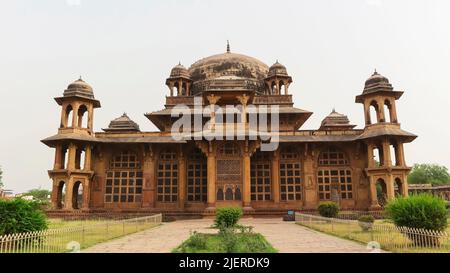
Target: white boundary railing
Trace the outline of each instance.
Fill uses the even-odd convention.
[[[295,213],[295,221],[299,224],[318,231],[361,242],[374,245],[378,244],[383,249],[395,252],[439,252],[450,253],[450,233],[443,231],[444,232],[404,227],[398,227],[391,223],[384,220],[379,220],[371,225],[360,223],[356,220],[347,220],[317,216],[307,214]]]
[[[161,224],[162,220],[162,214],[148,216],[121,220],[104,220],[97,223],[87,223],[78,226],[23,233],[0,236],[0,253],[50,253],[73,252],[77,252],[81,249],[115,238],[147,229]]]

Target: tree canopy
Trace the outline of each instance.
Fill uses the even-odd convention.
[[[32,196],[34,200],[38,200],[39,201],[44,202],[49,200],[49,195],[52,193],[48,190],[46,189],[36,188],[38,189],[33,189],[24,194],[24,196]]]
[[[4,184],[3,186],[2,175],[3,172],[0,165],[0,188],[3,188]]]
[[[450,175],[448,169],[444,166],[436,164],[415,164],[413,167],[411,172],[408,176],[408,183],[415,184],[426,184],[439,185],[450,184]]]

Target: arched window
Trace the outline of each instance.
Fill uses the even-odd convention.
[[[286,147],[281,149],[280,160],[280,199],[283,201],[298,201],[302,199],[302,190],[301,169],[301,165],[299,156],[296,150],[291,148]]]
[[[143,174],[141,168],[141,163],[136,154],[127,151],[114,155],[111,160],[107,174],[105,193],[105,203],[126,203],[141,202],[142,194],[142,190]]]
[[[242,196],[241,198],[241,191],[239,187],[236,187],[234,197],[235,200],[241,200]]]
[[[83,186],[82,182],[78,181],[76,181],[73,187],[72,196],[72,205],[73,209],[81,209],[83,202]]]
[[[157,176],[157,198],[158,202],[176,202],[178,199],[178,165],[177,154],[175,151],[168,149],[161,151],[159,158]]]
[[[187,200],[195,202],[207,202],[207,159],[199,149],[195,149],[188,157],[187,172]]]
[[[376,187],[378,204],[382,207],[384,207],[387,202],[387,187],[385,182],[383,179],[379,178],[376,182]]]
[[[233,190],[229,185],[227,188],[226,186],[225,196],[225,200],[230,201],[230,200],[234,200],[234,197]]]
[[[270,157],[268,152],[257,151],[251,158],[251,172],[250,170],[251,178],[251,201],[266,201],[271,200],[271,162]]]
[[[75,165],[75,169],[80,170],[84,169],[85,158],[86,156],[85,150],[81,148],[77,148],[76,151]]]
[[[403,196],[404,196],[403,188],[403,184],[400,178],[396,177],[394,183],[395,181],[394,185],[395,195],[396,197]]]
[[[219,201],[223,201],[224,199],[224,195],[223,190],[222,188],[218,188],[217,193],[216,199]]]
[[[56,205],[58,209],[62,209],[64,207],[64,203],[66,187],[65,184],[67,184],[63,181],[59,181],[57,188],[56,196],[57,194],[56,201]]]
[[[73,127],[73,107],[70,105],[69,104],[66,108],[65,119],[65,123],[66,127]]]
[[[384,108],[385,122],[392,122],[392,113],[391,104],[389,100],[385,100],[384,104]]]
[[[317,179],[319,199],[322,200],[329,200],[338,201],[341,199],[353,199],[353,191],[351,170],[349,166],[349,162],[345,154],[341,151],[333,147],[330,147],[320,153],[318,161],[319,166],[318,171]]]
[[[80,128],[88,128],[88,110],[86,106],[85,105],[81,105],[78,110],[78,125],[76,125]]]
[[[280,90],[279,94],[281,95],[285,94],[286,88],[286,87],[283,81],[280,81],[279,86],[280,86]]]
[[[370,117],[369,115],[370,121],[370,123],[375,123],[380,122],[378,118],[378,114],[379,110],[378,103],[376,101],[372,101],[369,107]]]

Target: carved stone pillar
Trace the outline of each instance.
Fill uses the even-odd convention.
[[[389,167],[393,166],[392,165],[390,150],[390,144],[388,140],[389,139],[385,139],[382,144],[383,154],[383,166]]]
[[[370,200],[371,204],[370,205],[370,209],[379,209],[380,207],[377,196],[376,183],[373,178],[372,176],[369,177],[370,183]]]
[[[68,153],[69,153],[68,160],[68,167],[67,169],[71,171],[74,170],[75,170],[76,161],[77,151],[77,146],[72,143],[69,144]]]
[[[73,189],[74,183],[72,178],[70,178],[67,182],[66,186],[64,202],[64,209],[68,210],[72,210],[73,208]]]
[[[83,169],[85,171],[90,171],[91,169],[91,161],[92,149],[90,145],[86,145],[84,166]]]
[[[210,210],[215,210],[216,196],[216,156],[215,151],[209,151],[207,155],[207,209]]]
[[[274,203],[279,203],[280,201],[280,189],[279,170],[279,166],[280,160],[279,149],[277,149],[277,150],[273,152],[272,165],[272,196]]]
[[[148,150],[144,150],[143,161],[143,182],[142,205],[144,207],[154,207],[156,199],[156,177],[155,173],[156,167],[156,156],[151,145]]]
[[[250,162],[250,153],[248,152],[244,152],[243,157],[243,204],[244,210],[248,209],[252,209],[251,206],[251,201],[250,172],[250,167],[251,169]]]
[[[55,155],[54,168],[55,170],[62,169],[62,146],[61,144],[57,144],[55,148]]]
[[[179,185],[179,208],[184,209],[185,205],[186,195],[186,158],[181,147],[180,151],[179,162],[179,179],[178,177]]]
[[[90,197],[90,192],[91,184],[89,180],[85,180],[83,184],[83,198],[81,206],[82,209],[89,209]],[[79,193],[74,193],[77,194]]]

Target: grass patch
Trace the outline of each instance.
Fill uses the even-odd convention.
[[[390,219],[385,219],[383,220],[376,220],[375,224],[379,227],[375,230],[369,231],[363,231],[356,221],[344,223],[325,221],[316,221],[301,223],[297,222],[298,225],[331,235],[365,244],[374,241],[379,242],[382,249],[394,252],[405,253],[443,252],[447,254],[450,249],[450,240],[447,238],[443,238],[441,244],[441,248],[432,248],[414,247],[411,240],[404,234],[391,228],[395,226]],[[406,244],[409,247],[405,247]]]
[[[265,238],[261,234],[255,233],[239,233],[232,235],[235,236],[231,240],[235,240],[232,251],[227,250],[230,244],[230,237],[224,236],[220,234],[211,234],[193,233],[190,237],[179,246],[172,251],[174,253],[228,253],[275,253],[277,252]]]

